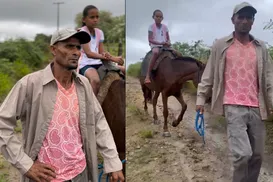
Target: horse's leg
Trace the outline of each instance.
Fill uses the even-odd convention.
[[[146,113],[148,108],[147,105],[147,99],[145,97],[144,102],[144,109]]]
[[[156,108],[157,102],[160,92],[156,91],[155,92],[155,93],[153,97],[153,112],[154,124],[159,124],[160,122],[158,119]]]
[[[147,105],[147,100],[148,96],[147,89],[144,84],[141,84],[142,92],[143,92],[144,102],[144,109],[146,113],[148,108]]]
[[[187,108],[187,104],[185,102],[183,98],[183,95],[181,91],[180,91],[175,95],[174,95],[181,105],[182,107],[180,114],[177,119],[178,120],[173,121],[172,126],[175,127],[179,125],[179,124],[183,118],[183,116]]]
[[[147,94],[145,90],[143,95],[144,97],[144,109],[146,113],[148,108],[147,105]]]
[[[168,107],[167,100],[168,102],[168,97],[166,92],[162,92],[161,95],[162,93],[163,108],[164,123],[163,132],[163,136],[166,137],[170,137],[171,135],[168,129],[168,124],[167,120],[168,116]]]

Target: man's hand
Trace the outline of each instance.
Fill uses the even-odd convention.
[[[52,166],[42,163],[38,161],[35,161],[33,165],[31,167],[27,172],[25,175],[29,178],[36,181],[37,182],[49,182],[54,179],[56,178],[56,174],[54,168]]]
[[[197,113],[199,110],[201,115],[202,114],[204,113],[204,106],[202,105],[197,105],[196,108]]]
[[[112,172],[111,174],[110,181],[113,182],[118,182],[118,181],[122,182],[126,181],[124,180],[124,176],[122,172],[123,171],[118,171],[116,172]]]

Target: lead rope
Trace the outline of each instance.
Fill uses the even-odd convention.
[[[101,182],[103,173],[103,164],[99,164],[98,167],[98,169],[101,169],[101,171],[98,177],[98,182]],[[109,182],[109,175],[107,175],[106,180],[106,182]],[[122,163],[123,164],[127,161],[125,159],[121,161]]]
[[[205,144],[205,132],[204,119],[204,115],[199,113],[201,112],[199,111],[197,111],[195,122],[195,128],[196,130],[203,139],[203,143]],[[200,123],[199,124],[199,119],[201,119]]]

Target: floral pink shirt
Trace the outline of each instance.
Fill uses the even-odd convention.
[[[244,45],[235,39],[234,43],[229,47],[226,53],[225,79],[225,83],[224,104],[241,105],[255,107],[259,107],[258,94],[258,83],[257,66],[256,51],[252,41],[246,45]]]
[[[60,182],[72,179],[79,174],[84,170],[86,166],[86,162],[85,155],[82,149],[82,141],[79,126],[79,108],[77,95],[76,90],[74,83],[72,85],[68,90],[64,89],[56,79],[58,87],[57,97],[55,105],[53,117],[44,140],[40,151],[38,155],[38,161],[45,163],[50,164],[56,169],[57,178],[51,182]]]

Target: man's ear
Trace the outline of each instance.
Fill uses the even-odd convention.
[[[57,45],[52,45],[51,47],[50,45],[50,50],[53,56],[57,55],[56,54],[56,49],[57,51],[56,46]]]
[[[231,18],[232,23],[234,24],[234,14]]]

